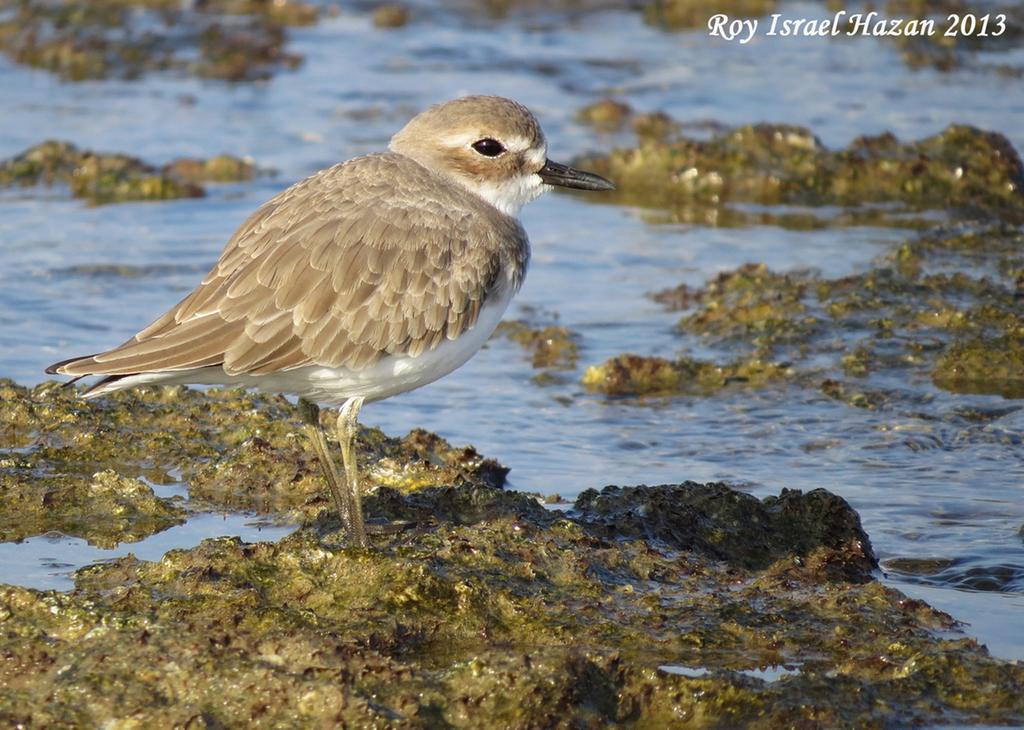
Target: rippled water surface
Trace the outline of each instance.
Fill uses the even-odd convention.
[[[179,156],[246,155],[278,173],[246,184],[212,186],[207,199],[88,207],[59,189],[0,190],[0,374],[28,385],[42,380],[42,369],[55,359],[116,345],[186,294],[216,258],[227,237],[260,202],[303,176],[341,159],[380,148],[412,112],[463,92],[513,96],[535,110],[545,126],[554,160],[621,142],[572,121],[576,109],[608,95],[688,121],[787,122],[810,126],[828,146],[843,146],[857,135],[888,130],[912,140],[959,121],[1002,132],[1024,150],[1024,83],[1018,78],[971,72],[909,71],[892,46],[869,40],[761,38],[747,46],[724,44],[698,32],[668,33],[645,25],[637,12],[514,11],[502,18],[423,4],[407,29],[373,30],[367,13],[352,11],[293,32],[292,50],[305,55],[304,66],[264,84],[234,85],[166,77],[71,84],[0,60],[0,158],[50,137],[98,150],[128,152],[158,164]],[[999,656],[1024,657],[1024,584],[1024,542],[1018,532],[1024,522],[1024,410],[1000,397],[955,395],[916,383],[932,417],[851,408],[811,390],[773,389],[639,403],[587,395],[578,383],[583,368],[625,351],[668,356],[700,346],[672,331],[679,314],[667,313],[645,295],[685,281],[695,285],[723,270],[756,260],[780,270],[815,267],[832,277],[860,271],[907,232],[866,226],[797,232],[769,226],[729,228],[658,224],[635,210],[552,194],[527,207],[522,217],[535,249],[528,281],[509,314],[563,323],[582,336],[581,368],[555,384],[537,385],[528,359],[515,343],[496,339],[463,369],[430,387],[366,408],[362,420],[394,434],[424,426],[457,443],[471,443],[510,467],[513,487],[572,497],[585,488],[617,484],[726,480],[760,495],[823,486],[846,497],[860,513],[881,559],[941,560],[941,569],[888,571],[887,581],[952,613]],[[149,559],[211,535],[278,536],[281,529],[253,526],[245,516],[206,517],[114,553],[84,548],[80,541],[52,535],[0,546],[2,579],[31,585],[62,586],[71,567],[130,551]],[[964,439],[964,424],[942,416],[967,406],[1002,410]],[[820,4],[789,4],[787,13],[816,17]]]

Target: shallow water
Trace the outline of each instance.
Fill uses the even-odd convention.
[[[133,82],[61,83],[48,74],[0,62],[6,104],[0,106],[0,158],[48,138],[67,139],[83,147],[136,154],[155,164],[183,155],[244,154],[279,173],[244,185],[211,186],[208,199],[87,207],[58,189],[0,190],[0,375],[35,384],[52,361],[120,343],[185,294],[213,261],[227,237],[255,206],[274,193],[326,164],[381,147],[410,114],[428,104],[467,92],[511,95],[533,108],[543,121],[555,160],[617,142],[573,121],[575,110],[611,93],[641,110],[663,110],[684,121],[785,122],[808,125],[830,146],[842,146],[859,134],[889,130],[906,139],[920,138],[957,121],[999,131],[1024,150],[1024,84],[1021,79],[971,72],[908,71],[893,47],[876,41],[762,38],[748,46],[731,46],[697,31],[671,34],[646,26],[637,13],[614,10],[594,13],[513,12],[503,20],[422,5],[411,27],[376,32],[365,13],[354,11],[293,32],[292,49],[306,57],[303,67],[266,83],[236,86],[159,76]],[[464,368],[433,386],[366,408],[363,421],[397,434],[422,425],[457,443],[471,443],[512,468],[513,487],[572,497],[585,488],[614,484],[724,480],[763,495],[785,488],[829,488],[854,504],[884,564],[896,558],[953,560],[953,568],[913,575],[888,569],[886,581],[953,614],[999,656],[1024,658],[1019,629],[1024,616],[1021,579],[995,580],[1024,572],[1022,435],[1024,412],[1000,397],[954,395],[915,382],[932,415],[859,410],[797,388],[650,401],[612,400],[586,394],[578,383],[583,368],[625,351],[668,356],[700,345],[671,331],[679,315],[666,312],[645,295],[684,281],[694,284],[751,260],[782,270],[812,266],[833,277],[857,271],[907,233],[865,226],[800,232],[769,226],[726,228],[648,223],[649,214],[560,195],[533,202],[522,216],[535,248],[532,269],[509,317],[553,318],[582,335],[581,368],[554,385],[536,385],[528,359],[515,343],[496,339]],[[115,556],[72,539],[44,537],[0,546],[0,580],[44,587],[67,587],[67,572],[77,565]],[[247,516],[206,516],[119,551],[149,558],[221,533],[273,539],[285,528],[252,527]],[[966,426],[947,415],[966,405],[1006,411],[986,423]],[[822,12],[818,4],[788,4],[788,15],[814,17]],[[129,272],[101,268],[111,264],[136,267]]]

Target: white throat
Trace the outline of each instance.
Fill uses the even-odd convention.
[[[466,186],[470,190],[507,215],[517,218],[523,205],[537,198],[549,188],[536,173],[530,173],[502,181],[482,183]]]

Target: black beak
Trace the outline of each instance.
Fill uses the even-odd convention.
[[[615,190],[615,185],[608,180],[596,174],[578,170],[562,164],[547,160],[544,166],[537,173],[546,184],[582,190],[599,191]]]

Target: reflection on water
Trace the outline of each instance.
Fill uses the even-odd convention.
[[[763,39],[755,50],[715,42],[700,33],[664,34],[623,10],[576,14],[567,28],[558,14],[539,9],[502,20],[449,14],[447,21],[378,39],[365,16],[352,12],[294,32],[295,50],[307,56],[302,69],[264,84],[229,86],[156,76],[143,81],[63,84],[43,72],[17,68],[0,59],[6,98],[0,109],[0,157],[53,137],[98,150],[129,152],[158,164],[183,155],[236,154],[281,173],[243,185],[211,186],[208,199],[89,208],[56,190],[5,190],[0,199],[0,375],[33,384],[54,359],[119,344],[184,295],[213,261],[230,233],[259,203],[290,183],[329,163],[382,146],[411,113],[427,104],[466,92],[507,94],[533,107],[544,123],[555,160],[617,141],[572,121],[575,110],[611,92],[642,110],[663,110],[682,120],[745,123],[766,120],[810,125],[827,145],[843,145],[856,135],[889,130],[908,140],[932,134],[954,120],[1000,131],[1024,148],[1024,100],[1018,80],[1002,76],[905,70],[894,49],[866,39]],[[667,313],[646,295],[684,281],[692,285],[751,260],[782,270],[813,267],[832,277],[862,269],[907,232],[865,225],[798,230],[782,226],[809,211],[770,211],[778,223],[716,228],[658,222],[658,215],[549,195],[523,211],[534,245],[534,261],[518,303],[550,312],[581,337],[580,370],[549,385],[537,386],[527,358],[515,343],[497,339],[455,375],[427,388],[365,409],[365,422],[397,434],[422,425],[457,443],[471,443],[510,467],[513,486],[571,497],[586,488],[617,484],[728,480],[763,495],[782,489],[825,487],[846,497],[858,510],[894,585],[953,613],[1000,656],[1024,657],[1017,630],[1024,613],[1019,594],[1024,563],[1021,439],[1024,413],[998,397],[955,395],[910,383],[929,399],[927,414],[857,409],[799,388],[637,402],[588,396],[577,383],[583,368],[625,351],[671,356],[685,348],[699,357],[701,346],[672,332],[678,314]],[[278,539],[288,529],[251,526],[247,517],[206,515],[135,545],[104,552],[61,536],[0,545],[2,580],[66,589],[70,566],[132,553],[147,560],[212,535],[235,534],[247,539]],[[956,416],[967,408],[999,412],[973,425]],[[793,13],[816,17],[820,4],[793,4]],[[905,559],[941,561],[926,571]]]
[[[72,574],[74,570],[94,563],[113,560],[130,554],[141,560],[157,561],[169,550],[194,546],[204,539],[214,536],[234,536],[246,542],[279,540],[293,531],[295,527],[275,525],[249,515],[207,513],[194,516],[186,523],[176,526],[136,543],[124,543],[113,549],[102,549],[90,545],[84,540],[53,533],[27,539],[20,543],[0,543],[0,579],[39,589],[70,590],[74,584]]]

